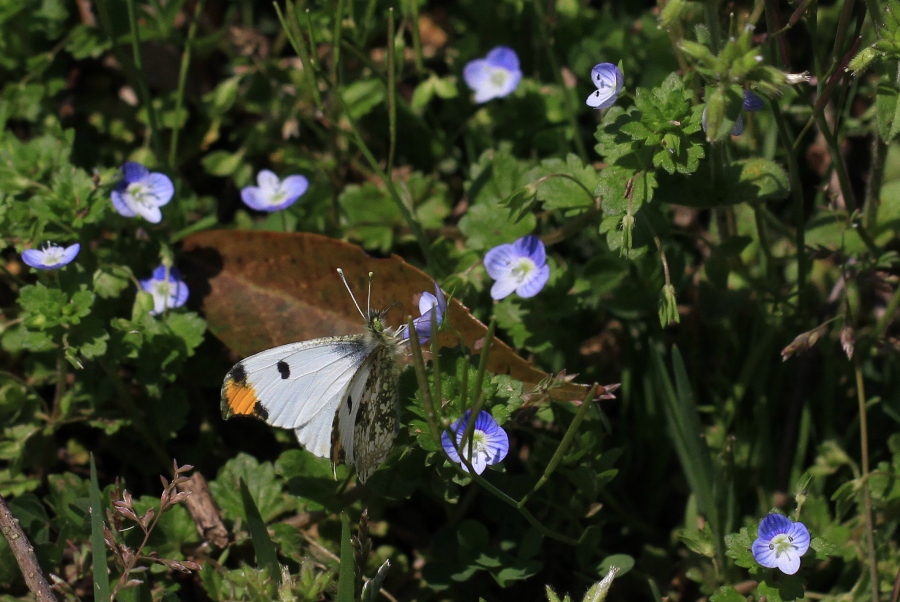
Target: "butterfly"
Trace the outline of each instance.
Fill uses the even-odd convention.
[[[253,415],[273,426],[293,429],[301,445],[316,456],[329,458],[335,466],[343,455],[345,463],[355,466],[360,482],[364,483],[385,460],[391,449],[396,430],[398,383],[400,371],[399,357],[408,338],[405,327],[393,328],[386,325],[384,317],[388,310],[371,310],[371,272],[369,276],[369,303],[364,314],[352,293],[342,270],[337,270],[366,324],[365,332],[355,335],[327,337],[275,347],[240,361],[228,372],[221,389],[221,410],[225,420],[234,415]]]

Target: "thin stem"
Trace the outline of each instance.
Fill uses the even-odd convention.
[[[878,132],[873,132],[872,155],[869,178],[863,204],[863,225],[867,228],[874,227],[880,200],[880,196],[884,175],[887,153],[887,146]]]
[[[762,213],[758,205],[754,205],[753,208],[758,239],[762,254],[761,267],[764,279],[768,282],[770,267],[775,264],[773,258],[769,244],[768,235]]]
[[[410,6],[411,16],[411,21],[409,24],[413,42],[415,64],[417,75],[421,75],[424,71],[424,64],[421,39],[419,24],[420,17],[419,12],[418,0],[408,0]]]
[[[126,5],[131,35],[135,82],[141,94],[143,103],[146,106],[151,136],[151,142],[158,160],[165,161],[167,157],[164,153],[159,133],[158,120],[143,70],[139,31],[134,3],[134,0],[126,0]],[[166,166],[171,170],[171,165]]]
[[[5,499],[0,495],[0,529],[5,537],[20,569],[28,587],[38,602],[48,602],[57,600],[49,584],[46,579],[35,554],[33,547],[21,527],[18,520],[11,511]]]
[[[387,56],[387,81],[388,103],[389,129],[389,153],[387,163],[386,171],[390,176],[393,172],[393,168],[396,146],[397,125],[396,122],[396,85],[394,41],[395,39],[395,27],[393,6],[388,10],[388,33]],[[413,0],[413,4],[417,4],[416,0]]]
[[[288,39],[301,61],[303,77],[314,100],[317,109],[321,111],[323,106],[321,97],[316,80],[314,61],[311,57],[300,29],[300,22],[293,3],[289,1],[285,3],[287,18],[283,15],[277,2],[273,3],[277,16]]]
[[[520,509],[526,503],[531,496],[535,493],[548,481],[550,477],[562,460],[575,437],[580,426],[586,415],[591,403],[594,399],[598,384],[595,383],[589,390],[568,429],[541,477],[531,490],[519,501],[518,506]]]
[[[50,418],[50,422],[54,422],[59,418],[61,401],[65,391],[66,379],[67,372],[66,368],[65,351],[63,345],[59,346],[57,358],[57,379],[52,406]]]
[[[422,398],[425,412],[426,421],[433,439],[436,444],[441,448],[441,430],[437,424],[437,417],[434,409],[433,400],[425,372],[425,366],[418,334],[414,326],[413,318],[409,318],[407,326],[410,338],[410,342],[409,346],[412,354],[414,369]],[[438,389],[438,395],[443,394]]]
[[[485,336],[484,343],[481,353],[476,379],[473,403],[463,436],[460,442],[460,448],[468,446],[468,457],[472,457],[473,437],[475,423],[483,405],[482,388],[484,376],[496,326],[496,318],[492,318]]]
[[[348,108],[339,89],[334,89],[335,97],[344,112],[349,123],[353,134],[352,139],[369,164],[371,168],[383,182],[391,197],[410,229],[413,233],[428,264],[432,264],[430,244],[424,232],[414,216],[411,210],[403,201],[389,175],[380,166],[377,160],[364,141]]]
[[[562,72],[553,51],[553,41],[547,28],[547,21],[539,0],[533,0],[533,9],[535,13],[540,37],[547,52],[547,56],[556,82],[563,90],[562,98],[565,105],[565,111],[572,129],[575,146],[579,156],[585,164],[589,161],[588,155],[580,134],[577,118],[576,108],[572,105],[571,90],[567,88],[562,77]]]
[[[807,258],[805,254],[805,212],[803,195],[796,155],[791,152],[792,140],[788,125],[777,103],[772,103],[773,114],[782,142],[787,152],[785,153],[788,164],[792,195],[795,226],[795,242],[797,259],[798,312],[801,316],[805,314],[807,293],[806,288],[807,268]]]
[[[860,427],[861,449],[861,467],[862,473],[861,477],[867,546],[871,594],[873,602],[879,602],[879,586],[875,553],[874,534],[869,478],[869,462],[867,416],[866,401],[862,368],[858,357],[855,363],[855,371]]]
[[[173,128],[170,140],[169,156],[168,162],[173,168],[177,166],[176,157],[180,128],[177,122],[183,107],[186,81],[190,63],[192,51],[192,44],[196,34],[200,17],[206,0],[197,0],[191,23],[188,32],[179,72],[179,77],[175,103],[175,109],[176,123]],[[177,204],[179,195],[175,195],[175,201]]]
[[[898,309],[900,309],[900,287],[899,285],[887,305],[883,314],[875,326],[875,335],[880,338],[884,337],[891,322],[897,315]]]

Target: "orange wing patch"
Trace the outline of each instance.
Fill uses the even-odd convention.
[[[221,395],[221,410],[224,418],[229,418],[233,415],[251,415],[266,419],[267,415],[265,408],[261,405],[254,389],[248,380],[243,364],[238,363],[229,372],[223,384]]]

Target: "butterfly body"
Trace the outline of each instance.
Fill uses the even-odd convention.
[[[399,330],[384,325],[384,311],[368,310],[366,329],[362,334],[324,338],[290,344],[263,351],[239,362],[228,373],[221,389],[221,410],[225,419],[235,415],[253,415],[273,426],[293,429],[301,445],[313,454],[339,462],[341,457],[356,468],[360,481],[364,482],[386,458],[391,449],[396,427],[397,385],[400,371],[398,361],[404,342]]]

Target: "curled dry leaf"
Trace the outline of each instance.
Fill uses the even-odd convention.
[[[184,240],[185,261],[183,267],[193,300],[200,297],[210,331],[238,354],[248,356],[271,347],[319,337],[361,333],[362,320],[336,272],[341,267],[360,304],[365,304],[369,272],[373,272],[372,306],[382,310],[397,302],[400,306],[387,317],[393,325],[405,324],[407,316],[419,314],[415,302],[421,292],[433,290],[432,278],[396,255],[386,259],[370,258],[360,247],[316,234],[249,231],[206,231],[189,236]],[[505,343],[495,339],[487,368],[493,374],[507,374],[531,386],[540,383],[549,376],[518,355]],[[473,316],[459,300],[451,299],[448,308],[449,323],[461,334],[465,346],[472,350],[485,335],[488,328]],[[583,399],[589,388],[572,382],[564,382],[548,389],[549,398],[568,401]],[[439,338],[440,346],[456,346],[459,341],[454,333],[444,331]]]

